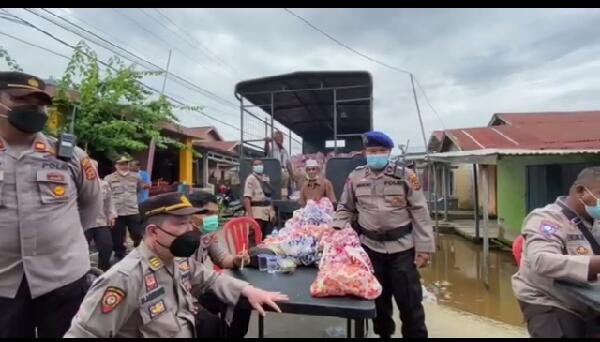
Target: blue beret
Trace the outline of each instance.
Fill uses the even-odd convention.
[[[364,134],[363,139],[363,143],[365,147],[382,147],[390,149],[394,149],[394,143],[392,139],[387,135],[381,132],[377,131],[371,131]]]

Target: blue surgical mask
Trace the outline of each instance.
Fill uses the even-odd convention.
[[[263,165],[255,165],[253,166],[253,170],[255,173],[262,174],[263,172]]]
[[[372,154],[366,156],[367,161],[367,165],[371,168],[375,170],[380,170],[386,167],[389,161],[389,155],[387,154]]]
[[[588,193],[593,197],[596,199],[596,205],[594,206],[589,206],[582,202],[585,206],[586,211],[590,216],[591,217],[595,219],[600,219],[600,199],[597,198],[589,189],[585,188]]]
[[[208,233],[216,231],[219,229],[219,219],[218,215],[207,215],[209,216],[204,216],[203,221],[203,226],[202,230],[204,233]]]

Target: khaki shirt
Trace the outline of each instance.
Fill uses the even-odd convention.
[[[192,258],[175,258],[171,264],[165,264],[143,243],[99,278],[89,290],[65,337],[146,337],[195,337],[195,315],[198,309],[197,301],[192,293],[196,291],[203,292],[211,289],[219,299],[231,305],[235,305],[239,299],[243,288],[248,284],[226,275],[209,270]]]
[[[54,148],[57,140],[38,133],[31,147],[17,151],[0,138],[0,297],[14,298],[24,275],[27,279],[32,298],[36,298],[79,279],[90,269],[89,250],[83,231],[95,225],[97,216],[102,206],[100,186],[96,170],[85,152],[79,148],[75,148],[72,158],[69,162],[57,159]]]
[[[100,180],[101,184],[101,190],[103,201],[103,207],[98,216],[96,222],[96,227],[102,227],[109,226],[109,219],[117,217],[117,213],[112,198],[112,192],[110,186],[106,180]]]
[[[211,233],[202,235],[200,247],[196,253],[195,252],[195,257],[198,262],[202,263],[209,268],[209,260],[214,264],[222,268],[222,264],[225,259],[230,255],[225,249],[220,246],[216,233]]]
[[[259,180],[259,176],[252,172],[247,178],[245,184],[243,196],[246,197],[250,197],[251,202],[259,201],[263,201],[267,200],[262,188],[261,181]],[[252,214],[253,218],[262,220],[269,221],[272,216],[272,211],[273,211],[271,206],[258,206],[252,205]]]
[[[517,299],[527,303],[557,307],[575,314],[582,316],[586,313],[586,306],[571,300],[555,289],[553,283],[554,279],[562,279],[583,282],[587,282],[589,269],[590,257],[593,253],[590,245],[574,223],[568,220],[557,203],[564,200],[564,197],[558,197],[556,202],[532,211],[525,219],[523,223],[522,232],[525,236],[522,258],[518,272],[512,278],[512,287]],[[583,221],[590,230],[592,226]]]
[[[333,203],[337,202],[335,195],[332,183],[327,179],[319,177],[314,180],[308,180],[302,187],[299,200],[300,204],[304,206],[309,200],[313,200],[317,201],[326,196]]]
[[[433,230],[426,200],[415,173],[408,168],[404,168],[404,174],[400,178],[394,175],[394,166],[387,166],[384,172],[376,173],[367,167],[361,166],[352,171],[348,177],[335,214],[332,226],[342,228],[356,220],[360,226],[366,229],[376,231],[384,231],[407,225],[412,222],[413,228],[412,234],[407,235],[395,241],[374,241],[361,234],[360,239],[362,243],[374,251],[381,253],[395,253],[407,250],[414,247],[417,252],[435,252]],[[403,170],[399,166],[398,171]]]
[[[139,214],[137,193],[141,188],[141,179],[138,173],[130,171],[126,176],[123,176],[117,172],[107,175],[105,179],[110,186],[114,204],[117,209],[118,216],[123,216]]]

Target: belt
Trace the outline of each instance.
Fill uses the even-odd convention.
[[[361,226],[356,223],[356,228],[359,234],[361,234],[372,240],[379,241],[395,241],[411,233],[413,228],[411,222],[407,225],[395,228],[390,230],[384,231],[376,231],[368,230]]]
[[[251,205],[254,206],[269,206],[271,205],[271,201],[265,200],[263,201],[251,201]]]

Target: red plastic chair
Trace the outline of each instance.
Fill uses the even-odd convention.
[[[515,261],[518,267],[519,266],[520,266],[525,239],[523,235],[519,235],[513,242],[512,246],[512,250]]]
[[[257,245],[261,243],[263,238],[260,226],[253,218],[247,217],[240,217],[232,219],[226,223],[223,229],[223,232],[228,249],[232,254],[240,254],[244,248],[249,249],[248,237],[249,229],[254,229],[255,235],[255,244]],[[231,251],[232,241],[235,250]]]

